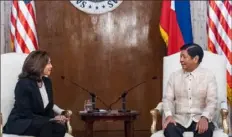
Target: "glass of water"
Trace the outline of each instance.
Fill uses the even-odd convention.
[[[84,111],[88,111],[86,112],[90,111],[93,111],[93,106],[91,105],[93,105],[91,100],[89,99],[87,100],[85,100],[84,105]]]

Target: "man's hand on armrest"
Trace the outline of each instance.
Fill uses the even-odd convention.
[[[165,121],[163,125],[163,129],[165,129],[169,123],[174,123],[172,124],[176,125],[176,122],[171,115],[167,117],[166,117]]]

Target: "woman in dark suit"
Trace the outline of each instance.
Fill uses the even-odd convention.
[[[51,80],[46,76],[49,76],[51,72],[52,68],[51,60],[46,51],[32,51],[27,57],[24,63],[21,74],[19,75],[19,79],[16,85],[15,92],[15,103],[13,108],[9,116],[6,124],[3,129],[3,132],[9,134],[26,135],[40,137],[64,137],[66,131],[65,124],[68,120],[65,116],[61,115],[55,116],[53,109],[53,98],[52,85]]]

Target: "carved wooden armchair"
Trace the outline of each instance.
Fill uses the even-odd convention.
[[[27,136],[23,136],[4,134],[2,133],[2,129],[3,127],[6,123],[11,110],[12,110],[14,103],[14,89],[16,85],[18,78],[19,73],[21,72],[23,63],[25,59],[27,56],[27,54],[13,53],[7,53],[1,55],[1,104],[0,123],[0,137],[25,137]],[[70,118],[72,114],[73,113],[69,110],[64,110],[60,108],[56,105],[54,105],[53,109],[56,114],[64,114],[65,116]],[[68,121],[66,125],[67,125],[67,134],[65,134],[65,137],[67,136],[71,136],[72,131],[72,127],[70,125],[70,121]]]
[[[218,97],[218,102],[217,111],[215,116],[213,120],[213,122],[216,127],[216,128],[213,134],[213,137],[228,137],[229,130],[227,122],[227,114],[228,116],[227,104],[226,79],[226,63],[224,57],[207,51],[204,51],[204,56],[203,60],[201,64],[202,67],[210,69],[214,74],[216,78],[218,89],[217,93]],[[165,90],[167,83],[168,80],[171,73],[181,68],[179,61],[180,56],[180,52],[163,58],[163,94],[165,94]],[[152,136],[150,137],[164,137],[163,133],[163,129],[157,132],[156,127],[157,120],[157,116],[160,115],[163,117],[163,106],[161,101],[157,106],[157,107],[151,110],[150,112],[152,116],[153,121],[151,126],[151,130]],[[183,137],[193,137],[193,133],[189,132],[185,132]]]

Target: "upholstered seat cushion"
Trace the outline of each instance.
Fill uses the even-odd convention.
[[[228,135],[224,133],[223,132],[221,129],[217,129],[219,130],[214,130],[213,137],[228,137]],[[152,135],[151,137],[165,137],[163,134],[163,130],[161,130],[153,134]],[[193,132],[184,132],[183,137],[193,137]]]

